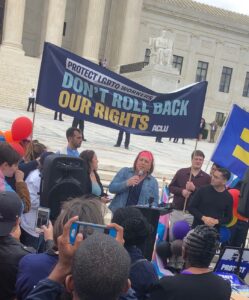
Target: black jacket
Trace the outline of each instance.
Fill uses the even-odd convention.
[[[173,276],[167,276],[160,279],[158,283],[154,287],[151,292],[150,300],[180,300],[184,299],[189,300],[230,300],[231,292],[231,287],[230,282],[225,280],[212,272],[201,274],[180,274]]]
[[[15,299],[15,289],[16,277],[18,269],[18,265],[21,258],[26,255],[35,251],[31,248],[25,246],[11,236],[10,235],[5,237],[0,237],[0,275],[1,273],[0,280],[0,300],[10,300]]]

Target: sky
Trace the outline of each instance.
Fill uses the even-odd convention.
[[[195,1],[207,4],[218,7],[233,11],[244,14],[249,15],[249,1],[245,0],[195,0]]]

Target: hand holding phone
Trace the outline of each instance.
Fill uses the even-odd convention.
[[[72,223],[78,220],[78,216],[76,216],[68,220],[68,222],[64,225],[63,230],[63,234],[58,237],[57,242],[59,253],[59,258],[58,262],[53,270],[50,274],[48,278],[56,282],[63,284],[66,278],[66,276],[70,274],[71,272],[72,261],[76,251],[78,248],[84,237],[80,234],[77,235],[74,245],[70,245],[70,236],[69,234]]]
[[[44,225],[42,226],[42,230],[44,235],[44,239],[45,241],[49,240],[53,240],[53,226],[50,220],[48,226]]]
[[[103,234],[108,234],[113,237],[116,238],[117,234],[117,231],[115,227],[113,226],[108,225],[108,226],[97,224],[90,223],[77,221],[72,224],[70,230],[70,243],[73,245],[75,241],[75,239],[78,233],[82,233],[84,238],[84,239],[88,237],[86,236],[93,234],[94,232],[105,233]]]
[[[123,237],[124,231],[123,227],[115,223],[110,223],[110,224],[106,226],[109,228],[111,228],[116,230],[116,235],[115,237],[117,242],[118,242],[123,245],[124,245],[125,241]]]
[[[43,225],[48,226],[49,223],[50,209],[45,207],[39,207],[37,211],[36,221],[35,226],[35,231],[39,233],[43,231],[42,228]]]

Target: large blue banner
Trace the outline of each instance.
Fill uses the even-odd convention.
[[[37,94],[37,103],[53,110],[98,124],[117,129],[122,129],[133,134],[152,136],[196,138],[198,134],[204,103],[207,86],[207,81],[197,83],[175,92],[166,94],[157,93],[111,71],[82,58],[64,49],[58,47],[49,43],[45,43],[44,48],[40,72]]]
[[[216,163],[228,169],[236,175],[241,179],[243,178],[244,174],[249,166],[249,113],[245,111],[238,106],[234,104],[223,133],[212,156],[211,160]]]

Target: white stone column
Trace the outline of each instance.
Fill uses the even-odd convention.
[[[136,53],[140,23],[142,7],[143,0],[116,0],[112,2],[108,32],[106,46],[106,55],[108,62],[108,67],[118,73],[120,65],[132,63],[137,61]]]
[[[1,48],[6,48],[15,50],[21,53],[25,53],[23,51],[22,39],[23,27],[25,8],[25,1],[27,0],[6,0],[5,5],[4,19],[3,30],[3,37],[2,44]]]
[[[217,40],[216,43],[215,56],[214,54],[213,64],[209,66],[209,70],[207,71],[211,72],[212,75],[209,82],[210,86],[210,87],[214,87],[209,91],[209,96],[212,100],[212,103],[214,107],[216,106],[217,108],[217,93],[219,90],[219,85],[221,77],[222,67],[221,60],[222,62],[222,56],[224,49],[224,41],[220,40]]]
[[[101,39],[102,28],[106,1],[104,0],[90,0],[89,3],[87,17],[85,32],[83,43],[82,51],[82,55],[83,57],[96,63],[98,63],[99,59],[99,51]]]
[[[196,72],[197,69],[196,52],[198,52],[199,47],[200,43],[200,38],[199,36],[195,34],[191,34],[191,38],[189,48],[188,58],[186,71],[185,78],[185,84],[190,84],[194,82],[195,82]]]
[[[63,30],[64,20],[65,18],[66,0],[49,0],[48,11],[47,23],[46,28],[45,41],[48,42],[52,43],[58,46],[61,46],[62,40]]]
[[[143,0],[126,0],[126,8],[124,12],[124,17],[123,30],[120,45],[120,49],[118,61],[117,63],[119,66],[122,65],[136,62],[136,51],[138,47],[138,37],[141,18],[142,6]]]

